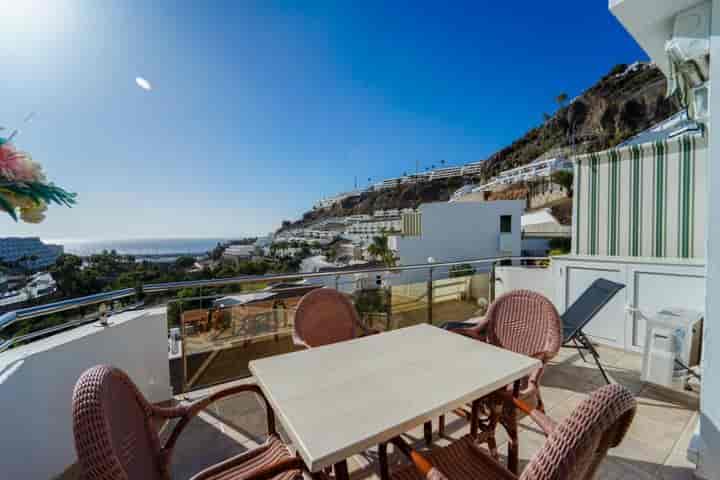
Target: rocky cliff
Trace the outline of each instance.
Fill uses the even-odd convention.
[[[540,157],[596,151],[612,147],[658,122],[679,111],[680,106],[676,99],[665,97],[666,79],[657,67],[651,64],[637,63],[632,65],[618,65],[589,89],[559,109],[554,115],[546,117],[546,121],[485,160],[482,172],[478,178],[458,178],[430,182],[419,185],[405,185],[377,192],[368,192],[358,197],[346,200],[328,209],[308,211],[299,222],[284,222],[283,227],[303,225],[322,218],[371,213],[375,210],[414,207],[422,203],[437,201],[447,201],[455,190],[465,183],[486,181],[501,171],[526,164]]]
[[[568,154],[602,150],[614,146],[679,111],[680,106],[675,98],[666,98],[666,79],[658,68],[651,64],[637,63],[630,66],[618,65],[594,85],[566,106],[561,108],[543,124],[529,131],[521,138],[486,159],[482,177],[489,178],[503,170],[523,165],[539,157],[560,153]]]

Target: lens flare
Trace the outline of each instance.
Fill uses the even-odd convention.
[[[152,90],[152,86],[149,81],[144,78],[140,77],[136,77],[135,81],[138,86],[142,89],[148,91]]]

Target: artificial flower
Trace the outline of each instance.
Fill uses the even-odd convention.
[[[47,206],[43,203],[41,203],[29,208],[24,207],[20,209],[21,219],[28,223],[41,223],[45,218],[45,211],[47,210]]]

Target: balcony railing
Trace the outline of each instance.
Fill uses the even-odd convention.
[[[1,351],[87,323],[105,319],[119,312],[144,306],[164,306],[167,312],[168,334],[168,357],[171,380],[176,394],[250,375],[246,365],[253,359],[293,351],[292,331],[296,306],[302,296],[313,288],[326,287],[337,289],[352,298],[364,324],[369,328],[385,331],[421,323],[441,324],[448,321],[464,321],[481,314],[494,297],[495,265],[546,261],[545,257],[501,257],[389,267],[363,268],[313,273],[282,274],[146,284],[137,289],[124,289],[17,310],[6,316],[0,330],[14,324],[61,313],[71,316],[62,324],[10,338],[0,345]]]

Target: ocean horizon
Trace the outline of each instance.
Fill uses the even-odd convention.
[[[46,243],[63,245],[65,253],[82,256],[86,256],[113,250],[122,255],[147,256],[168,256],[180,254],[201,255],[213,249],[217,244],[237,239],[242,237],[212,237],[208,238],[156,238],[132,239],[42,239]]]

